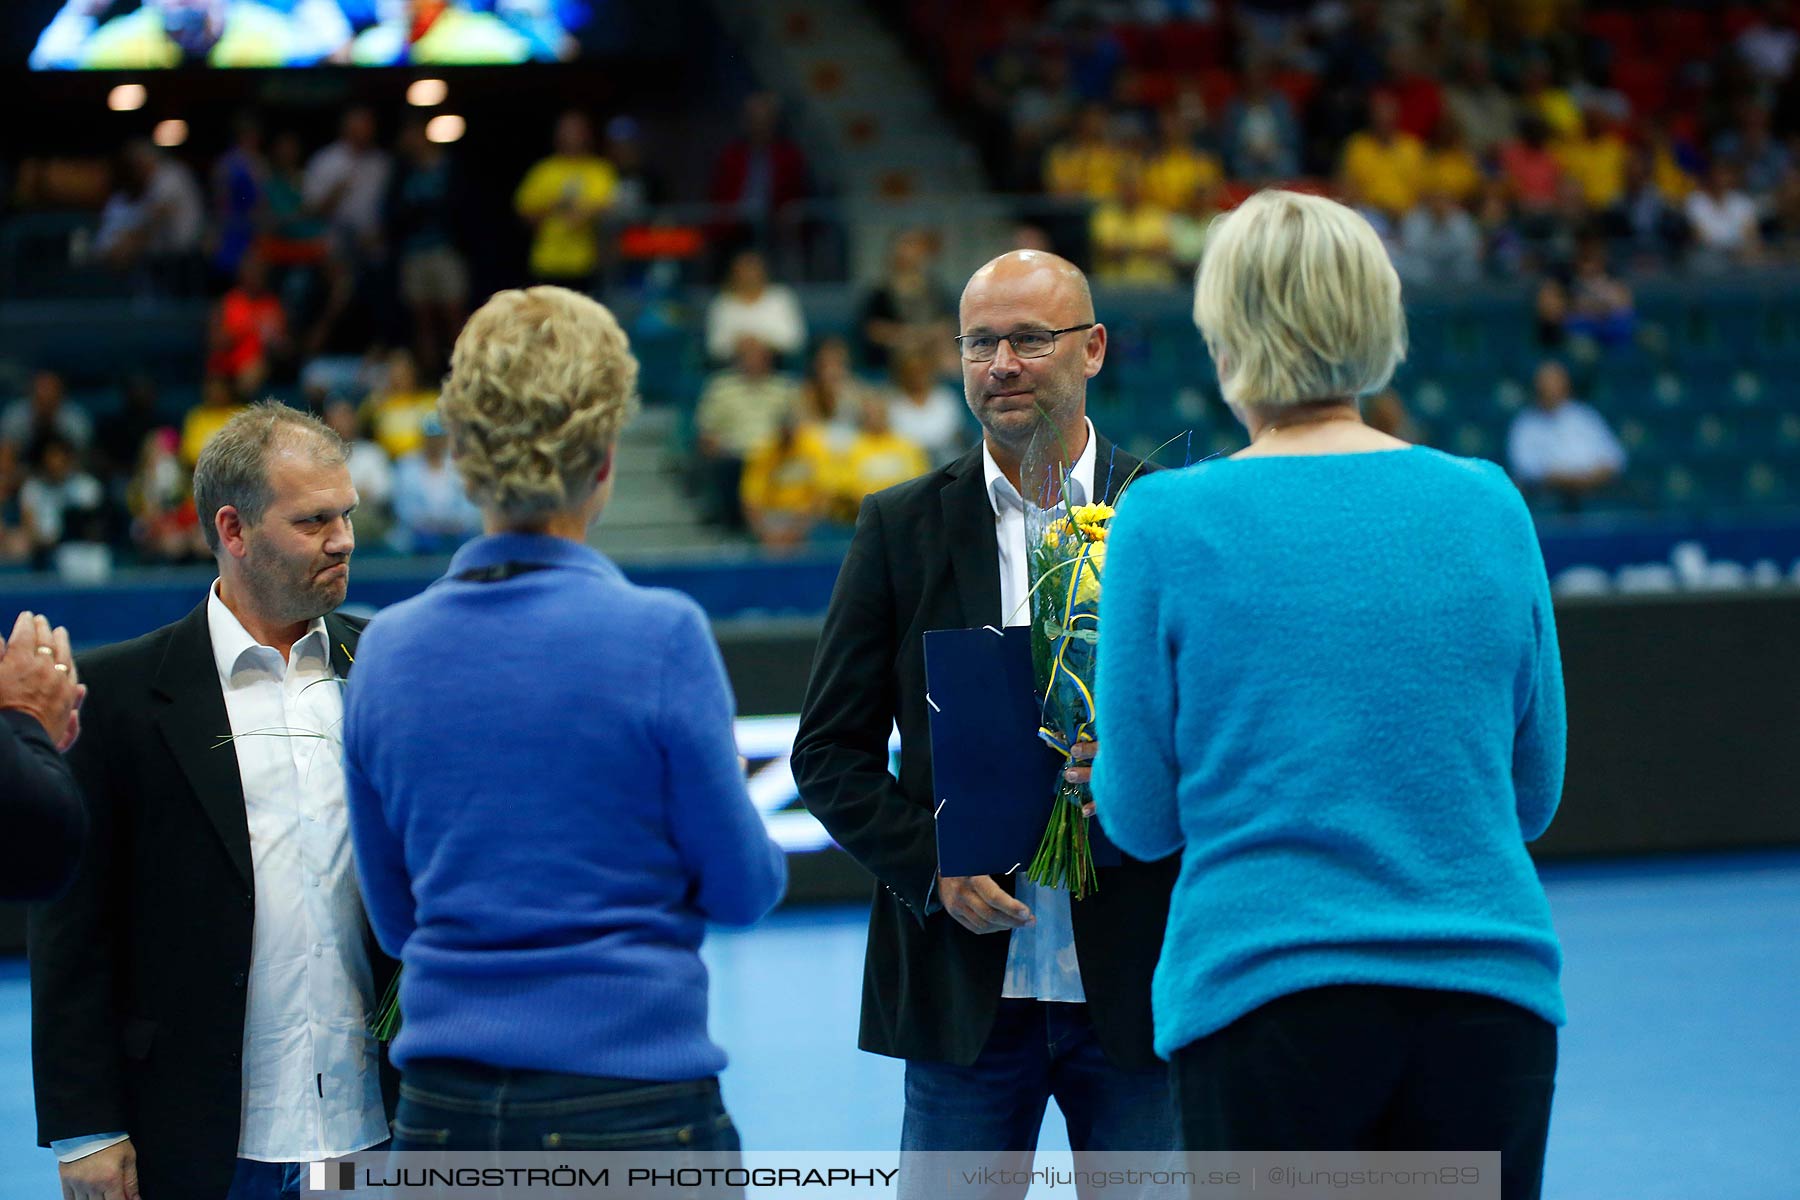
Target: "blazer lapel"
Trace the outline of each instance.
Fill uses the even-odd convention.
[[[354,662],[354,655],[361,629],[361,624],[353,624],[334,612],[325,617],[326,632],[330,642],[329,653],[336,676],[340,679],[347,679]]]
[[[254,878],[243,792],[229,720],[213,654],[205,602],[175,626],[151,690],[166,702],[157,717],[157,723],[202,808],[247,887],[253,888]]]
[[[1113,505],[1135,471],[1139,476],[1155,468],[1144,464],[1140,459],[1117,446],[1096,432],[1095,490],[1103,497],[1105,503]]]
[[[948,468],[952,478],[940,491],[948,555],[966,626],[998,625],[1002,619],[997,537],[992,506],[987,494],[981,447],[977,447]]]

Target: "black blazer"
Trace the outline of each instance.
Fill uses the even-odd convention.
[[[969,933],[936,904],[936,854],[922,634],[929,630],[998,624],[1003,620],[994,516],[986,491],[980,445],[954,464],[865,499],[832,598],[814,660],[792,762],[802,801],[838,842],[882,883],[872,903],[859,1045],[866,1051],[904,1058],[972,1064],[988,1038],[1001,996],[1009,937]],[[1153,1066],[1150,990],[1179,856],[1154,863],[1127,862],[1100,871],[1098,893],[1071,906],[1087,1008],[1104,1052],[1120,1067]],[[1096,481],[1110,501],[1139,461],[1098,438]],[[889,774],[888,737],[897,721],[902,743],[898,782]]]
[[[86,825],[79,789],[63,758],[35,717],[18,710],[0,710],[0,838],[0,900],[42,900],[55,895],[67,883],[75,867]]]
[[[29,921],[33,1061],[39,1143],[112,1131],[128,1131],[137,1152],[144,1200],[223,1197],[231,1186],[240,1127],[241,1062],[255,895],[247,820],[236,755],[219,741],[230,729],[203,603],[183,620],[136,639],[82,656],[78,667],[91,692],[83,712],[84,732],[68,757],[89,805],[91,829],[75,879],[62,899],[33,909]],[[326,618],[335,668],[343,676],[364,622],[334,614]],[[396,970],[364,928],[378,998]],[[384,1089],[391,1114],[394,1078],[384,1069]]]

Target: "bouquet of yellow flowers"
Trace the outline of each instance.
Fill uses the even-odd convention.
[[[1038,736],[1070,761],[1076,743],[1093,739],[1095,662],[1099,629],[1099,609],[1108,527],[1116,510],[1105,503],[1027,509],[1032,655],[1043,708]],[[1035,883],[1068,889],[1079,900],[1099,887],[1083,808],[1089,797],[1088,785],[1069,782],[1058,773],[1058,789],[1047,828],[1026,875]]]

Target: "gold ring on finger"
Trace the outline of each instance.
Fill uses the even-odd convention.
[[[61,663],[54,663],[54,669],[59,672],[67,673],[71,670],[69,664]]]
[[[36,653],[42,655],[54,655],[54,649],[49,646],[40,645],[35,648]]]

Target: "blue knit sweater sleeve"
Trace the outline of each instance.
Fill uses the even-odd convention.
[[[769,836],[748,795],[732,731],[735,704],[722,660],[698,604],[681,599],[664,657],[658,709],[658,735],[666,765],[668,818],[671,837],[695,886],[695,905],[711,920],[729,926],[751,925],[774,907],[786,889],[786,855]]]
[[[1175,693],[1173,650],[1158,589],[1156,515],[1160,481],[1152,477],[1135,481],[1125,496],[1111,525],[1104,568],[1096,675],[1099,745],[1092,782],[1097,816],[1108,837],[1124,852],[1148,862],[1181,850],[1184,838],[1179,824],[1173,704]]]
[[[380,796],[370,782],[362,759],[371,722],[366,696],[373,677],[378,671],[367,630],[358,648],[364,661],[346,684],[343,752],[347,808],[353,848],[365,909],[379,946],[392,957],[400,957],[405,942],[416,927],[415,901],[398,831],[392,828]],[[379,645],[379,632],[373,640]]]
[[[1558,807],[1564,782],[1567,724],[1562,668],[1551,595],[1541,548],[1522,500],[1515,493],[1516,519],[1523,525],[1523,551],[1532,580],[1535,653],[1523,674],[1520,690],[1524,693],[1514,742],[1513,775],[1521,833],[1526,841],[1534,841],[1547,830]],[[1502,486],[1513,492],[1510,481],[1502,481]]]

